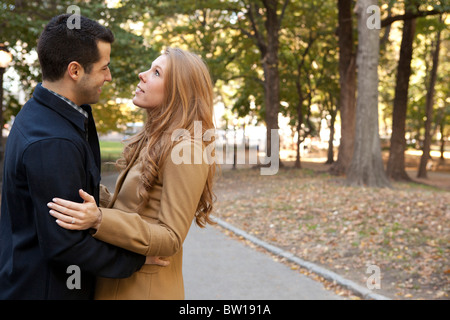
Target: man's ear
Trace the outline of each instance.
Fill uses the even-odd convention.
[[[84,71],[83,67],[77,62],[75,61],[73,61],[69,63],[67,70],[70,77],[74,80],[78,80],[81,76]]]

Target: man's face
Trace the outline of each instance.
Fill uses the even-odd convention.
[[[109,67],[111,48],[111,44],[100,40],[97,44],[100,56],[100,60],[93,64],[89,73],[84,72],[77,87],[77,91],[79,99],[83,104],[92,104],[98,102],[101,92],[101,88],[106,81],[111,81],[112,79]]]

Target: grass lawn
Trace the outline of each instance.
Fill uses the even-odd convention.
[[[100,141],[100,145],[102,161],[114,161],[121,156],[123,149],[123,145],[121,142],[111,141]]]
[[[112,172],[116,172],[117,170],[114,164],[117,159],[121,157],[123,149],[123,145],[121,142],[113,141],[100,141],[101,159],[102,163],[102,167],[101,172],[103,173]]]

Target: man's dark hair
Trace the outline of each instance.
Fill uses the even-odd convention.
[[[114,37],[111,31],[97,22],[83,16],[79,16],[80,20],[79,26],[71,29],[68,26],[67,21],[71,14],[65,14],[53,17],[46,26],[39,39],[37,49],[38,56],[41,67],[43,80],[54,81],[58,80],[62,78],[70,62],[75,61],[79,63],[84,68],[87,73],[90,73],[93,63],[97,62],[100,58],[99,51],[97,45],[98,41],[103,41],[109,43],[113,43]],[[71,25],[69,20],[69,26]]]

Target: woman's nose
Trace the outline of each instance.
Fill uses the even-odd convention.
[[[147,82],[145,80],[145,76],[146,72],[143,72],[139,73],[139,79],[144,82]]]

